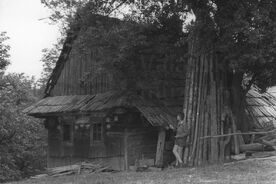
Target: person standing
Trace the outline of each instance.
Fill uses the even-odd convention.
[[[183,153],[183,149],[186,145],[187,138],[189,134],[189,129],[187,125],[188,124],[184,122],[184,114],[182,113],[178,113],[177,118],[178,123],[177,125],[176,132],[175,141],[173,149],[173,153],[176,158],[176,166],[182,165],[183,163],[182,157]]]

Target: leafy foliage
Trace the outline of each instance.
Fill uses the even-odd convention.
[[[8,53],[10,49],[10,46],[9,45],[5,43],[9,38],[8,36],[7,38],[6,32],[1,32],[0,35],[0,71],[5,69],[8,64],[10,63],[9,60],[9,53]]]
[[[45,86],[55,66],[60,54],[62,47],[63,39],[61,39],[57,42],[59,43],[54,44],[52,48],[44,48],[42,51],[43,55],[42,56],[41,61],[43,64],[43,71],[40,78],[37,82],[39,89],[39,90],[38,94],[41,96],[45,88]]]
[[[276,10],[276,6],[275,2],[263,0],[261,1],[234,1],[221,3],[215,2],[217,5],[217,9],[214,13],[214,19],[219,27],[215,29],[217,36],[217,49],[224,57],[224,61],[229,63],[236,71],[251,75],[253,80],[252,83],[255,84],[264,90],[269,86],[273,85],[272,81],[273,75],[276,71],[276,63],[275,59],[276,55],[276,36],[275,32],[276,26],[276,21],[275,16]]]
[[[41,122],[22,113],[22,109],[34,102],[36,98],[33,94],[32,90],[33,80],[26,77],[21,74],[9,74],[1,77],[2,86],[0,90],[0,111],[1,115],[0,122],[0,161],[1,165],[0,176],[0,182],[22,178],[36,173],[44,168],[46,163],[45,150],[46,143],[45,140],[45,133]]]
[[[21,74],[9,74],[4,76],[0,79],[3,85],[1,86],[0,93],[0,111],[1,115],[0,122],[0,162],[1,166],[0,175],[0,182],[18,179],[29,176],[36,173],[44,168],[46,163],[45,150],[46,143],[45,140],[45,133],[41,122],[28,116],[22,112],[22,109],[34,102],[36,100],[31,89],[34,82],[33,80],[26,77]]]
[[[45,150],[45,133],[41,122],[36,119],[29,117],[21,111],[25,108],[37,99],[34,95],[32,88],[35,79],[26,77],[22,74],[9,74],[5,75],[4,72],[5,67],[9,64],[9,45],[3,43],[7,40],[6,34],[5,32],[0,34],[0,68],[2,71],[0,74],[0,148],[0,182],[11,180],[14,180],[29,176],[36,173],[44,168],[46,163]]]
[[[111,15],[115,15],[119,13],[120,13],[120,8],[123,12],[124,10],[121,6],[125,5],[125,3],[129,4],[127,0],[107,0],[103,1],[95,0],[41,0],[41,3],[45,5],[47,7],[53,11],[52,15],[50,16],[50,20],[55,23],[58,23],[63,29],[64,34],[67,29],[69,24],[69,27],[78,22],[74,21],[77,19],[81,22],[81,19],[86,19],[87,15],[89,18],[89,14]]]
[[[137,19],[126,15],[125,20],[121,20],[94,15],[93,12],[101,14],[109,14],[113,8],[106,9],[102,7],[104,3],[97,4],[93,1],[89,1],[83,9],[79,9],[76,15],[75,21],[70,27],[78,25],[81,29],[77,39],[73,46],[79,55],[93,55],[93,58],[98,61],[98,71],[91,71],[90,73],[99,74],[104,70],[115,75],[117,81],[115,85],[120,88],[139,88],[143,86],[148,86],[157,85],[160,80],[164,80],[165,76],[170,75],[170,72],[162,72],[152,65],[158,64],[163,66],[170,62],[178,63],[183,66],[183,50],[187,46],[179,45],[180,38],[184,36],[182,29],[182,20],[176,15],[171,16],[170,7],[163,7],[166,11],[158,14],[158,18],[154,19],[149,17],[144,19]],[[87,73],[82,79],[85,84],[91,81],[85,81],[85,76],[91,74]],[[119,1],[113,5],[119,6],[122,1]],[[132,2],[123,1],[125,3],[129,4]],[[69,32],[74,29],[68,29]]]
[[[188,19],[194,14],[196,21],[186,28],[190,34],[196,32],[202,46],[208,49],[212,45],[217,53],[221,55],[221,61],[225,63],[225,67],[229,67],[229,70],[234,70],[239,73],[243,73],[252,78],[251,84],[255,84],[264,90],[269,86],[273,85],[273,75],[276,71],[275,52],[276,34],[275,36],[276,22],[275,18],[276,10],[276,2],[268,0],[235,0],[231,1],[211,0],[204,0],[200,1],[188,0],[183,1],[177,0],[159,0],[153,1],[149,0],[137,1],[130,0],[94,1],[78,1],[80,0],[70,1],[70,8],[68,8],[68,1],[64,0],[60,1],[48,0],[47,3],[59,7],[60,12],[64,12],[69,11],[73,7],[77,8],[86,6],[86,12],[102,14],[103,15],[110,15],[111,12],[118,10],[115,5],[123,7],[125,11],[120,11],[120,15],[124,15],[128,19],[133,20],[140,23],[144,22],[160,26],[167,22],[175,25],[167,27],[171,29],[178,26],[183,26],[183,23],[175,22],[171,22],[172,17],[178,17],[178,19],[184,21]],[[86,13],[84,15],[90,14]]]
[[[96,75],[105,72],[111,73],[117,81],[113,84],[118,88],[125,89],[123,88],[133,89],[150,88],[169,78],[173,74],[170,72],[164,72],[164,67],[169,63],[184,66],[182,54],[184,49],[183,46],[177,45],[179,39],[179,35],[182,35],[181,27],[176,27],[175,24],[163,24],[159,26],[143,23],[138,24],[132,21],[122,21],[117,19],[113,19],[100,16],[96,16],[88,22],[91,24],[89,25],[79,33],[79,36],[74,45],[74,47],[79,55],[92,55],[93,59],[95,59],[97,64],[97,71],[90,71],[90,73]],[[180,20],[172,18],[170,22],[176,21],[180,21]],[[168,26],[175,26],[175,29],[169,29]],[[88,83],[91,81],[83,81]]]

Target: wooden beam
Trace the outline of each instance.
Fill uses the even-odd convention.
[[[200,139],[215,138],[222,137],[226,137],[236,135],[263,135],[276,132],[276,130],[271,130],[271,131],[255,132],[251,132],[237,133],[239,132],[233,133],[225,134],[213,136],[208,136],[200,137]]]
[[[150,131],[145,131],[133,132],[129,132],[127,133],[128,137],[131,136],[135,136],[139,135],[148,134],[154,131],[152,131],[152,130]],[[113,136],[124,137],[125,135],[125,133],[123,132],[112,132],[110,131],[105,134],[109,136]]]
[[[80,116],[78,115],[86,116],[97,117],[101,118],[105,117],[106,113],[107,112],[103,110],[99,112],[94,111],[82,112],[61,112],[45,113],[26,113],[27,115],[32,116],[38,118],[44,118],[60,116]]]
[[[164,148],[165,145],[166,131],[164,128],[160,128],[158,135],[157,147],[156,156],[155,165],[158,167],[162,167],[163,165]]]
[[[124,132],[124,161],[125,165],[124,163],[125,167],[125,170],[128,170],[128,132],[126,131],[128,131],[125,127]]]

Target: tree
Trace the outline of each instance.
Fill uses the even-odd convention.
[[[176,26],[168,26],[168,31],[175,27],[184,26],[188,34],[188,38],[180,34],[178,43],[183,45],[188,44],[188,53],[185,49],[182,55],[188,57],[186,72],[185,98],[183,109],[185,115],[185,119],[191,127],[191,133],[189,138],[191,143],[188,152],[188,158],[190,165],[200,165],[206,163],[215,163],[224,160],[229,151],[229,139],[217,138],[201,139],[208,135],[215,136],[238,130],[247,131],[250,127],[246,120],[245,111],[245,95],[252,85],[257,85],[262,92],[268,87],[272,85],[273,74],[275,74],[276,68],[275,56],[276,52],[275,46],[276,40],[276,3],[269,0],[234,0],[230,1],[214,0],[160,0],[152,1],[148,0],[138,1],[140,0],[94,1],[91,0],[84,3],[81,7],[86,7],[86,11],[83,15],[87,15],[89,11],[100,14],[109,15],[119,6],[124,5],[130,11],[120,12],[130,19],[155,25],[161,27],[164,22],[171,22],[172,18],[182,20],[173,22]],[[55,3],[64,10],[68,10],[64,4],[69,3],[65,0],[61,1],[48,0],[48,2]],[[183,24],[189,15],[193,15],[196,20],[185,26]],[[235,153],[239,152],[235,135],[233,141],[236,146]],[[82,3],[82,1],[73,1],[77,3]],[[117,4],[113,10],[114,4]],[[81,15],[77,13],[75,16]]]
[[[40,172],[46,165],[45,149],[46,145],[46,134],[42,122],[23,113],[22,110],[38,99],[33,95],[33,91],[32,87],[35,81],[21,74],[9,74],[0,79],[2,84],[6,84],[0,90],[0,111],[1,115],[0,120],[0,162],[1,166],[0,175],[0,182],[20,179]]]
[[[9,63],[9,53],[8,53],[10,49],[10,46],[9,45],[5,43],[9,38],[8,36],[7,38],[6,32],[1,32],[0,35],[0,71],[5,69],[6,67]]]
[[[231,127],[233,132],[237,128],[243,131],[248,130],[249,126],[246,122],[245,118],[245,96],[252,84],[257,84],[262,90],[271,84],[272,75],[276,68],[275,61],[275,33],[271,30],[275,30],[275,19],[273,15],[275,12],[276,4],[269,1],[233,1],[229,2],[215,1],[190,1],[189,5],[195,14],[196,20],[190,31],[189,52],[190,56],[189,63],[190,69],[187,73],[186,93],[186,100],[184,104],[184,110],[186,113],[187,120],[191,125],[192,129],[191,136],[192,146],[189,152],[189,157],[191,164],[199,165],[203,162],[209,162],[213,163],[224,160],[225,154],[225,146],[228,140],[214,138],[207,140],[199,138],[209,135],[218,135],[227,133]],[[250,77],[250,81],[244,85],[243,80],[246,75]],[[238,146],[236,145],[235,153],[238,153]]]
[[[5,74],[5,69],[9,62],[9,46],[3,42],[7,40],[6,33],[2,33],[0,39],[0,69],[2,70],[0,74],[0,152],[0,182],[8,181],[23,178],[39,172],[40,170],[44,169],[46,161],[45,152],[45,133],[41,122],[24,114],[22,110],[38,99],[34,96],[33,91],[34,79],[27,77],[22,74]]]

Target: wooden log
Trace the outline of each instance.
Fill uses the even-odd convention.
[[[204,106],[205,92],[204,77],[204,72],[205,64],[204,55],[200,57],[200,68],[199,85],[198,92],[199,96],[198,107],[197,113],[199,114],[197,118],[199,129],[197,139],[197,146],[196,159],[196,163],[197,165],[201,165],[202,159],[202,147],[203,139],[202,141],[199,139],[202,135],[203,137],[204,113],[205,109]]]
[[[192,109],[191,113],[190,122],[192,126],[192,132],[190,135],[191,139],[190,143],[192,143],[192,145],[190,151],[190,165],[195,165],[196,163],[197,140],[199,129],[198,120],[199,114],[198,110],[200,97],[199,96],[199,76],[200,74],[199,69],[200,57],[198,56],[196,57],[195,57],[193,62],[194,66],[194,70],[193,88],[192,101],[192,105],[191,109]]]
[[[194,129],[194,125],[192,123],[192,115],[194,96],[193,97],[194,87],[194,76],[195,74],[194,69],[195,71],[194,67],[194,63],[192,64],[191,68],[191,72],[190,85],[189,97],[188,100],[189,98],[187,113],[187,122],[188,124],[191,128],[190,140],[192,141],[193,139]],[[193,62],[195,61],[193,59],[192,63]]]
[[[242,145],[239,146],[239,150],[242,152],[249,151],[264,151],[264,145],[259,143],[254,143],[250,144],[246,144]]]
[[[210,90],[211,106],[211,127],[211,135],[217,135],[217,126],[218,126],[217,122],[217,118],[216,95],[217,97],[216,90],[216,86],[217,86],[214,75],[215,75],[215,58],[213,58],[213,55],[211,55],[210,60],[211,60],[210,65],[210,84],[211,92]],[[211,149],[210,162],[212,163],[216,163],[218,160],[218,139],[215,138],[211,140]]]
[[[208,80],[208,68],[209,64],[207,59],[207,55],[205,55],[204,58],[205,62],[204,73],[204,80],[205,78],[204,84],[204,88],[205,92],[203,100],[205,101],[204,104],[204,109],[203,116],[204,114],[203,129],[203,135],[201,136],[207,136],[208,134],[208,125],[209,119],[208,108],[208,104],[206,104],[206,100],[208,103],[208,90],[207,86]],[[202,160],[203,164],[206,164],[207,160],[207,152],[208,154],[207,147],[207,141],[206,139],[202,141],[203,146],[202,147]]]
[[[205,109],[204,101],[205,97],[205,88],[206,88],[204,84],[204,77],[205,67],[204,56],[202,56],[201,59],[201,77],[200,75],[201,84],[199,89],[200,99],[200,107],[199,111],[200,115],[199,126],[199,133],[197,139],[198,143],[197,158],[197,165],[201,165],[202,161],[202,154],[203,144],[203,140],[199,139],[204,133],[204,129],[205,113],[204,115]]]
[[[196,49],[197,48],[193,48],[196,46],[195,41],[196,43],[196,38],[192,36],[191,35],[190,40],[191,44],[189,44],[189,54],[190,56],[188,60],[186,75],[185,93],[183,111],[185,115],[185,119],[184,120],[188,125],[190,128],[190,133],[187,139],[189,143],[193,142],[194,130],[194,126],[192,123],[192,115],[194,96],[194,88],[195,68],[195,57],[194,53]],[[184,160],[186,159],[188,164],[190,164],[190,155],[192,151],[192,149],[189,145],[188,147],[188,154],[187,154],[185,159]]]
[[[190,60],[192,59],[189,59],[188,62],[188,66],[186,70],[185,85],[184,101],[183,108],[184,117],[184,121],[187,122],[188,103],[189,99],[190,83],[190,79],[191,69]]]
[[[164,128],[160,128],[158,135],[157,147],[156,156],[155,165],[158,167],[162,167],[163,165],[164,148],[165,146],[166,130]]]
[[[255,135],[259,134],[261,135],[268,134],[274,132],[276,132],[276,130],[271,130],[273,131],[261,132],[245,132],[239,133],[235,132],[237,133],[232,133],[220,135],[212,136],[207,136],[201,137],[201,139],[214,138],[225,137],[237,135],[250,135],[257,134]]]
[[[192,39],[191,42],[191,44],[189,44],[189,52],[190,56],[188,60],[186,72],[185,79],[185,86],[184,101],[183,110],[185,117],[184,121],[188,121],[188,113],[190,106],[189,107],[190,102],[191,90],[191,85],[193,65],[192,63],[193,61],[193,57],[194,57],[192,52],[194,48],[194,39]]]
[[[262,144],[270,147],[274,150],[276,150],[276,139],[268,141],[263,139],[262,138],[260,143]]]
[[[47,169],[49,175],[57,174],[66,172],[71,171],[78,171],[80,166],[81,165],[76,164],[74,165],[63,166],[51,168]]]
[[[219,151],[220,149],[219,154],[219,161],[222,162],[224,161],[225,155],[225,147],[223,138],[221,138],[219,142]],[[220,132],[218,133],[223,134],[224,134],[225,124],[224,126],[224,121],[222,115],[220,115],[219,122],[221,122],[220,125],[220,129],[219,127]],[[221,112],[223,111],[222,109]],[[230,131],[231,133],[231,128]]]
[[[206,113],[208,114],[208,119],[206,127],[207,131],[207,135],[211,135],[211,106],[212,106],[210,94],[210,86],[209,82],[210,83],[209,78],[208,80],[207,84],[208,88],[207,105],[207,109]],[[206,153],[207,157],[206,157],[207,159],[206,160],[208,164],[210,162],[211,148],[211,140],[207,140],[206,146],[207,145]],[[210,70],[211,62],[209,58],[209,56],[207,57],[208,65],[207,73],[208,79],[210,74]]]
[[[236,155],[239,154],[240,150],[239,152],[239,146],[238,139],[237,135],[233,135],[234,141],[234,151]],[[231,116],[233,117],[232,122],[232,129],[233,133],[237,133],[236,122],[236,121],[235,117]]]
[[[207,152],[208,154],[207,145],[207,141],[209,140],[205,139],[203,141],[202,159],[205,165],[207,162]],[[204,120],[205,118],[204,125],[204,132],[203,136],[206,136],[208,133],[208,126],[209,116],[207,111],[207,107],[205,107],[205,111],[204,116],[205,116]]]
[[[195,124],[194,137],[193,142],[191,156],[190,154],[191,159],[195,159],[196,155],[197,141],[199,130],[199,119],[200,97],[199,89],[201,86],[201,79],[199,85],[200,86],[195,85],[195,91],[194,110],[193,118],[192,122]],[[196,63],[196,74],[200,73],[198,65],[198,61],[201,61],[200,60],[199,58],[197,62]],[[197,74],[196,78],[197,81],[198,75]],[[198,84],[198,82],[196,81],[195,84]]]

